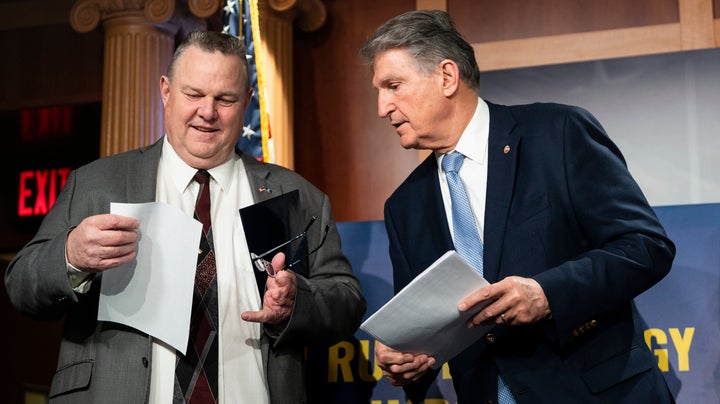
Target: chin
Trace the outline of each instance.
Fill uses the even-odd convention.
[[[402,147],[406,149],[410,149],[417,148],[417,139],[411,136],[398,133],[398,134],[400,138],[400,143]]]

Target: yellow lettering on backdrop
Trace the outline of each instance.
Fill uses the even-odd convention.
[[[669,331],[672,341],[672,345],[676,350],[678,357],[678,371],[690,371],[689,356],[689,352],[695,328],[691,327],[685,329],[683,335],[678,328],[670,328]],[[646,344],[658,358],[658,367],[664,372],[669,371],[669,350],[665,348],[653,350],[653,339],[658,346],[664,346],[668,344],[668,339],[666,334],[663,330],[656,328],[645,329],[644,337]]]
[[[667,345],[667,337],[663,330],[655,328],[651,328],[644,331],[644,335],[646,344],[658,358],[658,366],[662,372],[666,372],[669,370],[668,349],[658,349],[652,350],[652,340],[654,339],[658,345]]]
[[[694,334],[694,328],[686,328],[683,336],[677,328],[671,328],[669,330],[671,338],[678,354],[678,371],[689,371],[689,353],[690,347]]]
[[[355,354],[354,346],[349,341],[342,341],[329,348],[328,357],[328,382],[338,382],[338,368],[342,376],[343,381],[348,382],[353,382],[354,380],[351,369],[350,363]],[[341,351],[344,351],[344,356],[340,356]]]
[[[442,366],[441,371],[441,376],[443,380],[447,380],[451,379],[451,375],[449,369],[449,365],[448,363],[444,363]]]
[[[690,371],[689,353],[694,335],[695,327],[691,327],[681,330],[677,328],[669,328],[666,333],[664,329],[654,328],[644,330],[644,339],[648,347],[658,359],[658,366],[662,372],[669,372],[669,357],[671,350],[668,348],[673,348],[677,354],[678,364],[678,371]],[[352,383],[354,379],[351,364],[356,354],[355,346],[346,340],[329,347],[328,356],[328,382],[336,383],[340,381]],[[374,353],[370,352],[370,340],[359,340],[358,375],[361,380],[367,382],[379,381],[382,377],[382,372],[374,359]],[[451,377],[448,364],[444,362],[440,373],[442,380],[450,380]],[[431,400],[425,404],[444,404],[440,401],[436,402]],[[668,332],[672,343],[668,344]],[[376,403],[373,400],[372,404],[381,404],[381,402]],[[395,404],[390,400],[387,404]]]
[[[382,376],[382,371],[375,361],[370,361],[371,355],[369,351],[370,340],[361,340],[359,341],[362,352],[362,354],[359,359],[359,367],[358,371],[360,379],[367,382],[371,382],[380,380]],[[372,366],[372,373],[369,372]],[[374,354],[372,356],[374,360]]]

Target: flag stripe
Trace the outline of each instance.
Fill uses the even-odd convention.
[[[265,100],[267,95],[262,76],[261,61],[260,41],[259,18],[257,4],[257,0],[227,0],[223,9],[223,32],[239,37],[245,42],[248,54],[248,72],[251,85],[253,89],[253,96],[245,113],[243,131],[236,146],[246,154],[250,155],[259,160],[272,161],[269,124]]]
[[[257,88],[259,92],[260,120],[260,128],[262,141],[263,160],[269,162],[274,162],[274,157],[271,152],[271,134],[269,120],[269,112],[267,106],[267,89],[265,85],[262,52],[258,47],[262,42],[259,19],[258,0],[243,1],[244,5],[244,12],[249,12],[250,16],[249,20],[254,44],[255,63],[257,78]]]

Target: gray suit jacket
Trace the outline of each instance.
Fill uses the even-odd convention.
[[[20,311],[38,319],[65,319],[57,370],[52,382],[50,398],[55,403],[141,403],[147,401],[152,361],[150,336],[120,324],[96,321],[101,276],[95,279],[89,292],[80,295],[74,292],[67,277],[65,262],[65,242],[68,231],[88,216],[109,212],[110,202],[141,203],[155,200],[156,180],[163,139],[156,144],[97,160],[72,172],[55,204],[42,223],[37,234],[17,255],[8,267],[5,276],[6,287],[12,303]],[[348,261],[341,251],[339,238],[327,196],[295,172],[276,165],[261,163],[247,156],[242,157],[256,202],[299,189],[301,210],[308,216],[319,214],[320,226],[313,226],[308,235],[308,246],[318,245],[325,225],[331,226],[323,248],[309,258],[307,276],[298,275],[295,306],[289,322],[283,327],[272,329],[265,327],[262,340],[262,352],[266,367],[271,403],[306,403],[303,353],[305,345],[329,345],[352,336],[358,327],[366,308],[366,302]],[[272,189],[272,193],[258,191],[262,187]]]

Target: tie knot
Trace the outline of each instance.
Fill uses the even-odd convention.
[[[209,181],[210,175],[208,171],[204,170],[198,170],[194,176],[194,180],[200,184],[207,184]]]
[[[450,153],[445,155],[442,161],[442,168],[444,172],[458,172],[462,165],[465,157],[464,155],[456,151]]]

